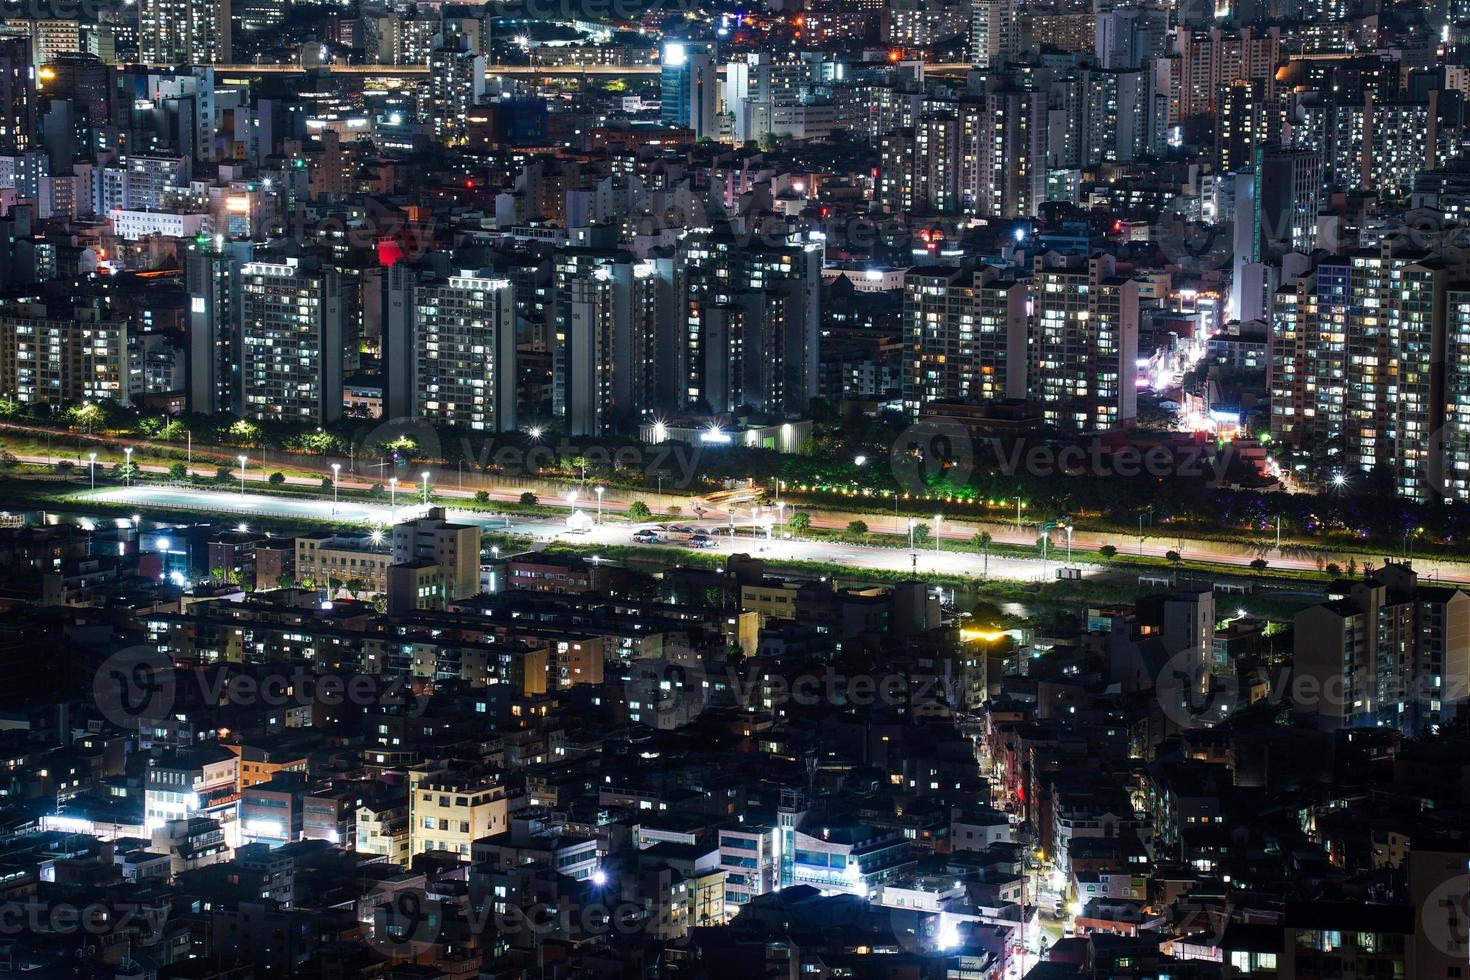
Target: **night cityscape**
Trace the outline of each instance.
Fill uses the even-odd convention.
[[[201,980],[1470,980],[1470,0],[491,0],[7,0],[0,11],[0,977]]]

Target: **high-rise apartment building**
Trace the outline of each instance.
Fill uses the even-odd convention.
[[[239,413],[242,409],[241,384],[240,305],[241,301],[240,270],[251,258],[252,248],[249,242],[222,241],[217,247],[208,242],[190,244],[184,258],[188,299],[189,347],[187,387],[189,410],[204,414],[223,412]]]
[[[1450,289],[1450,269],[1417,253],[1394,252],[1388,246],[1323,258],[1314,270],[1281,286],[1273,300],[1270,384],[1272,438],[1311,453],[1314,475],[1377,470],[1389,474],[1398,492],[1422,500],[1440,492],[1447,478],[1445,450],[1458,443],[1446,396],[1455,374],[1442,354],[1450,340],[1447,303]]]
[[[27,405],[43,404],[65,406],[86,402],[109,401],[128,405],[128,326],[126,318],[106,316],[91,308],[77,308],[69,319],[51,315],[43,304],[23,304],[0,314],[0,396]]]
[[[571,247],[556,253],[552,274],[552,412],[564,419],[569,434],[589,435],[634,427],[658,414],[683,406],[675,396],[675,342],[672,258],[639,259],[630,252],[615,248]]]
[[[1367,579],[1352,582],[1344,598],[1303,609],[1295,618],[1294,689],[1320,691],[1320,696],[1295,706],[1327,729],[1382,725],[1410,733],[1426,732],[1453,718],[1465,699],[1470,679],[1470,594],[1455,587],[1421,585],[1410,565],[1389,562]]]
[[[139,38],[139,52],[143,62],[152,65],[204,65],[227,64],[232,60],[232,33],[230,0],[140,0],[138,8]]]
[[[718,136],[717,101],[718,80],[713,53],[708,45],[688,41],[671,40],[664,42],[661,53],[660,94],[661,109],[660,118],[664,124],[693,130],[696,139]]]
[[[322,424],[341,418],[343,410],[343,346],[340,278],[335,268],[289,257],[281,262],[251,261],[241,267],[241,297],[242,405],[247,417]]]
[[[459,145],[465,142],[468,129],[468,117],[471,108],[483,100],[485,93],[485,58],[467,47],[446,45],[429,52],[429,90],[428,113],[433,124],[436,139],[448,145]],[[468,44],[464,38],[458,36],[455,40],[461,45]]]
[[[678,406],[692,405],[711,412],[730,412],[746,406],[765,412],[803,412],[816,391],[822,245],[791,237],[785,242],[743,241],[726,225],[712,231],[690,234],[681,240],[674,265],[677,375],[684,380]]]
[[[11,154],[25,152],[33,142],[36,108],[36,76],[32,58],[31,40],[28,35],[9,35],[0,35],[0,153]]]
[[[923,266],[909,270],[904,277],[904,345],[903,398],[906,409],[915,413],[934,401],[988,401],[1025,398],[1028,394],[1028,284],[991,266],[977,269]]]
[[[421,279],[412,286],[412,342],[403,353],[407,363],[389,366],[390,373],[412,368],[413,416],[452,426],[490,432],[508,431],[516,427],[516,372],[515,303],[510,281],[467,269],[445,279]]]
[[[1083,432],[1117,429],[1129,425],[1136,416],[1136,374],[1139,320],[1139,282],[1118,274],[1113,256],[1066,257],[1047,252],[1036,258],[1034,268],[1034,318],[1032,355],[1044,421],[1062,431]]]
[[[972,0],[971,45],[971,61],[977,67],[983,68],[1001,65],[1007,58],[1014,57],[1020,53],[1020,19],[1018,5],[1014,0]]]

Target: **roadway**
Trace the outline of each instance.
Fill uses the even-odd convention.
[[[424,508],[413,501],[416,494],[405,488],[394,504],[374,504],[353,500],[307,499],[247,492],[139,484],[82,491],[79,506],[88,500],[134,508],[144,514],[150,509],[186,510],[238,519],[246,526],[261,519],[332,521],[361,525],[365,531],[385,527],[420,514]],[[753,525],[748,521],[735,524],[735,534],[712,534],[713,547],[699,549],[700,553],[722,555],[744,553],[777,561],[803,561],[836,564],[858,569],[981,577],[987,566],[978,554],[919,548],[913,550],[784,537],[779,526]],[[576,509],[590,517],[592,524],[574,529],[566,518],[500,514],[446,507],[448,520],[481,526],[483,530],[532,538],[536,542],[559,542],[594,551],[600,546],[633,545],[631,534],[636,527],[655,527],[655,523],[598,522],[595,509],[584,502]],[[1023,581],[1044,581],[1054,577],[1059,561],[995,556],[988,560],[989,577]],[[681,542],[662,542],[639,546],[668,551],[671,558],[696,550]],[[724,519],[684,522],[728,533],[728,516]],[[1083,576],[1097,575],[1100,566],[1081,565]]]
[[[1274,547],[1274,534],[1262,532],[1258,544],[1243,544],[1191,538],[1178,533],[1149,527],[1142,532],[1077,529],[1071,539],[1077,549],[1093,551],[1108,544],[1118,549],[1119,555],[1162,558],[1175,551],[1185,559],[1219,565],[1222,574],[1241,574],[1258,556],[1267,559],[1270,570],[1318,571],[1318,555],[1303,554],[1299,542],[1286,541],[1284,550]],[[997,518],[991,521],[941,520],[936,533],[948,541],[968,541],[979,531],[990,533],[995,544],[1035,547],[1039,531],[1034,523],[1017,523]],[[842,530],[853,520],[863,520],[874,533],[903,534],[909,517],[881,511],[858,512],[862,504],[854,499],[851,511],[830,510],[807,504],[800,506],[817,529]],[[646,491],[609,488],[602,502],[605,513],[624,512],[633,500],[643,500],[657,511],[677,502],[688,514],[697,498],[682,494],[659,495]],[[1470,584],[1470,561],[1410,556],[1421,577],[1447,583]],[[322,476],[286,476],[287,484],[316,487],[331,473],[327,458],[305,456],[289,465],[298,470],[318,469]],[[382,481],[344,473],[338,485],[344,490],[366,490]],[[476,490],[450,487],[436,479],[433,492],[437,497],[469,499]],[[63,458],[77,461],[77,452],[59,451],[49,456],[14,454],[21,462],[50,463]],[[524,488],[508,489],[486,489],[491,501],[517,502]],[[190,467],[191,476],[212,477],[224,461],[211,458],[207,464]],[[714,524],[729,523],[731,514],[718,507],[707,507],[703,519]],[[1345,568],[1351,558],[1364,565],[1364,555],[1323,553],[1322,561],[1333,561]],[[1052,533],[1053,556],[1064,555],[1067,538],[1062,530]],[[247,468],[246,481],[263,484],[269,475],[266,468]],[[566,507],[565,499],[535,488],[542,504]],[[138,468],[146,473],[166,474],[168,466],[149,463]],[[1371,563],[1382,564],[1384,558],[1401,559],[1403,555],[1381,554]],[[735,516],[736,523],[749,522],[748,509]],[[402,493],[410,493],[411,477],[402,480]],[[80,461],[80,475],[85,476],[86,461]],[[582,495],[583,506],[591,498],[588,490]],[[934,533],[933,519],[922,519]],[[131,443],[146,448],[145,439]],[[1000,558],[991,556],[992,567]]]
[[[218,77],[242,77],[276,75],[301,75],[311,71],[323,71],[332,75],[379,77],[418,77],[428,75],[428,66],[424,64],[391,65],[339,64],[311,66],[271,64],[227,64],[212,66]],[[486,76],[577,77],[649,77],[659,75],[663,67],[659,64],[637,65],[486,65]],[[974,67],[967,63],[925,63],[925,74],[962,74]],[[725,66],[721,65],[715,69],[722,76],[725,71]]]

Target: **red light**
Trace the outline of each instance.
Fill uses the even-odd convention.
[[[473,179],[467,179],[465,182],[465,188],[473,188],[474,184]]]
[[[1113,227],[1112,229],[1114,233],[1121,233],[1123,229],[1123,223],[1119,220],[1115,220],[1113,223]]]
[[[889,52],[888,58],[890,62],[897,62],[901,59],[902,53],[900,49],[894,49]]]
[[[396,264],[404,255],[401,245],[392,238],[380,239],[377,245],[378,260],[381,266],[390,267]]]

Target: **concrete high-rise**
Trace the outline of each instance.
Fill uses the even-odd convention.
[[[242,401],[246,417],[321,424],[337,420],[343,414],[343,342],[340,276],[335,268],[292,258],[279,262],[252,261],[241,266],[241,329]]]
[[[697,139],[718,137],[718,120],[716,114],[718,80],[713,53],[708,45],[688,41],[668,40],[662,46],[660,82],[661,121],[666,125],[691,129]]]
[[[230,0],[140,0],[138,11],[139,51],[142,61],[150,65],[212,65],[230,63],[232,55],[232,33]]]

